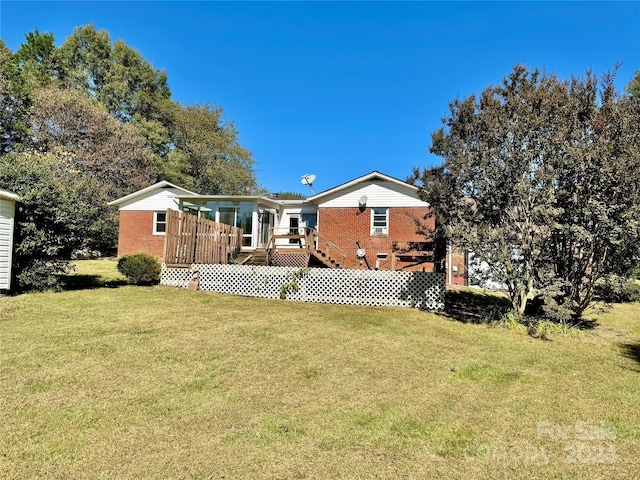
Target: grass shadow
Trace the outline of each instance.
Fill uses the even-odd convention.
[[[63,276],[63,291],[72,291],[89,289],[108,288],[115,288],[127,285],[126,280],[105,280],[104,277],[98,275],[82,274],[74,274],[70,275]]]
[[[489,313],[497,308],[505,309],[510,307],[510,301],[505,297],[498,295],[480,291],[460,290],[447,290],[445,294],[445,302],[444,315],[450,318],[463,323],[475,323],[473,324],[485,323]]]
[[[622,352],[623,356],[627,358],[635,361],[636,363],[640,364],[640,344],[636,343],[627,343],[625,344],[621,344]]]

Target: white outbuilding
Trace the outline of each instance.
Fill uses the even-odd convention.
[[[12,259],[14,228],[15,204],[19,199],[18,195],[5,189],[0,188],[0,295],[4,295],[10,290],[12,274]]]

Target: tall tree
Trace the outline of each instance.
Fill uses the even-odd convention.
[[[491,278],[506,285],[515,310],[522,314],[535,287],[546,289],[548,304],[559,306],[554,313],[580,316],[592,299],[593,284],[610,270],[623,252],[615,247],[623,237],[634,236],[633,225],[638,221],[635,188],[625,198],[620,187],[626,182],[615,178],[614,171],[624,165],[634,173],[638,163],[628,108],[622,108],[610,82],[604,85],[602,101],[597,98],[598,81],[590,74],[584,80],[560,81],[555,77],[517,66],[501,85],[485,89],[478,101],[475,96],[450,103],[450,116],[444,119],[445,126],[433,134],[431,151],[445,159],[443,166],[415,174],[423,186],[421,194],[433,207],[450,240],[461,247],[474,251],[476,260],[488,263]]]
[[[445,159],[444,167],[425,172],[420,176],[423,186],[421,196],[432,205],[441,224],[447,229],[447,237],[457,246],[474,252],[476,260],[488,263],[491,278],[506,285],[515,310],[523,314],[527,298],[533,290],[539,253],[549,233],[550,218],[554,214],[551,168],[548,161],[561,137],[557,118],[561,118],[562,98],[566,87],[553,76],[548,76],[517,66],[501,85],[485,89],[478,101],[474,95],[463,101],[456,100],[450,104],[450,117],[444,120],[448,130],[441,128],[433,134],[431,151]]]
[[[627,93],[632,97],[640,101],[640,70],[636,71],[634,76],[627,85],[626,88]]]
[[[204,194],[245,194],[256,193],[257,185],[253,170],[254,161],[250,152],[239,144],[237,130],[234,123],[222,121],[223,112],[221,108],[207,105],[181,107],[175,114],[172,138],[176,148],[169,155],[175,169],[173,173],[192,179],[188,186]],[[172,177],[172,172],[167,172],[168,177]]]
[[[12,63],[13,55],[9,49],[5,46],[3,41],[0,39],[0,155],[12,151],[17,144],[27,141],[28,135],[27,136],[28,129],[25,121],[25,117],[27,109],[25,101],[14,89],[10,76],[10,72],[13,67]]]
[[[48,87],[38,90],[34,95],[32,112],[30,116],[33,139],[41,150],[50,150],[59,147],[72,154],[76,169],[84,175],[89,176],[97,181],[106,198],[113,199],[150,184],[155,178],[151,153],[133,126],[121,123],[102,109],[97,101],[79,90]]]
[[[61,74],[61,79],[66,86],[75,88],[85,91],[95,97],[99,97],[107,80],[107,76],[110,70],[112,62],[111,57],[111,41],[107,31],[97,31],[91,23],[90,25],[76,28],[59,49],[59,56],[62,69]]]
[[[589,73],[584,79],[571,79],[567,100],[566,132],[565,147],[561,154],[553,158],[555,195],[558,212],[554,219],[554,227],[548,243],[548,253],[553,269],[548,269],[540,278],[553,295],[547,295],[547,309],[553,307],[555,314],[560,317],[581,316],[592,303],[596,283],[611,274],[626,276],[640,263],[640,253],[637,247],[640,242],[640,127],[637,105],[632,99],[621,97],[614,89],[615,72],[604,75],[601,81]]]
[[[28,101],[32,92],[57,80],[60,74],[61,68],[53,34],[45,32],[41,34],[37,29],[25,35],[26,43],[22,44],[10,60],[6,70],[12,82],[13,90],[22,98]]]

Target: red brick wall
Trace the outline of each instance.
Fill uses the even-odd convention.
[[[448,278],[448,283],[459,285],[468,285],[467,272],[467,261],[466,256],[464,253],[454,249],[451,256],[452,263],[452,267],[457,267],[457,271],[452,271],[456,269],[452,269],[450,280]],[[447,261],[449,261],[449,257],[447,257]]]
[[[153,222],[154,212],[150,211],[120,211],[119,237],[118,240],[118,256],[128,255],[143,252],[158,257],[162,262],[165,235],[153,235]]]
[[[371,208],[367,208],[362,212],[357,208],[320,208],[318,213],[319,231],[321,235],[335,243],[346,255],[345,267],[354,269],[367,268],[366,263],[356,257],[357,248],[356,241],[366,250],[366,256],[371,268],[375,268],[378,253],[384,253],[388,255],[387,260],[380,262],[379,267],[383,270],[391,269],[392,242],[424,242],[429,240],[424,236],[418,233],[418,227],[415,220],[419,220],[429,229],[433,229],[434,219],[423,220],[424,216],[430,209],[422,207],[389,207],[389,218],[388,235],[371,235]],[[429,271],[433,270],[433,263],[423,265],[415,269]],[[402,264],[397,264],[395,268],[400,268]]]

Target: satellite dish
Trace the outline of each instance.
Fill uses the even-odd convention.
[[[361,212],[365,210],[367,201],[368,199],[366,195],[364,195],[360,197],[358,201],[359,205],[359,208]]]
[[[311,186],[314,181],[315,181],[316,177],[316,175],[312,174],[306,174],[302,176],[301,182],[302,184]]]
[[[301,183],[304,185],[308,185],[312,193],[315,194],[315,193],[312,188],[312,185],[316,178],[316,175],[312,174],[304,174],[301,178]]]

